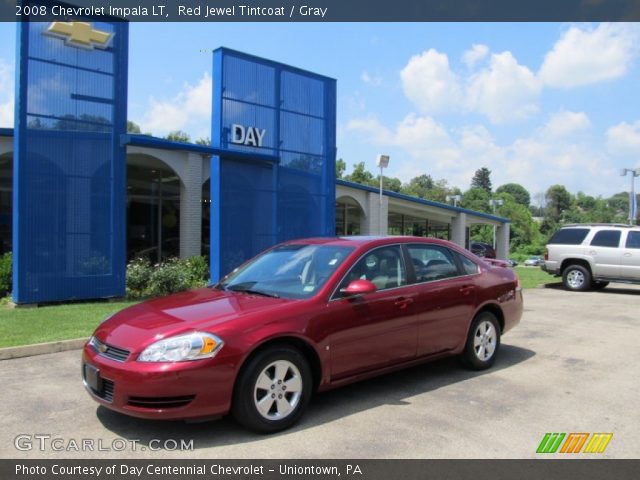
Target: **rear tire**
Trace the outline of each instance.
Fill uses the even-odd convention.
[[[500,345],[500,327],[495,315],[487,311],[479,313],[472,322],[468,335],[463,356],[464,363],[470,368],[476,370],[483,370],[491,367],[495,361]]]
[[[592,285],[591,274],[589,270],[581,265],[573,264],[566,267],[563,272],[563,284],[564,288],[570,291],[586,291],[590,289]]]
[[[310,399],[312,391],[312,375],[308,361],[297,349],[284,345],[280,345],[258,352],[242,370],[237,380],[231,412],[235,419],[245,428],[262,433],[273,433],[290,427],[301,417]]]

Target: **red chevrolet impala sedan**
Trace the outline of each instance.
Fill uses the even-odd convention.
[[[522,294],[517,275],[503,263],[479,258],[449,242],[433,239],[409,237],[342,237],[290,241],[271,248],[230,273],[215,286],[150,300],[130,307],[110,317],[99,326],[83,350],[83,383],[92,397],[106,407],[136,417],[167,419],[194,419],[220,416],[230,412],[241,424],[255,431],[272,432],[289,427],[301,416],[312,394],[401,368],[451,355],[460,355],[472,369],[489,368],[496,359],[502,335],[519,322],[523,307]]]

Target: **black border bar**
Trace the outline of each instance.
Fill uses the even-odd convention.
[[[97,19],[102,15],[114,15],[128,21],[179,22],[410,22],[531,22],[600,21],[640,21],[640,0],[134,0],[69,0],[76,6],[88,9],[83,14]],[[29,15],[16,15],[28,8],[39,7],[43,4],[35,0],[0,0],[0,22],[30,21],[71,21],[76,17],[72,14],[55,15],[51,11]],[[113,11],[112,8],[127,8],[126,12],[122,10]]]

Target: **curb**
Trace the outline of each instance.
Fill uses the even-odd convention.
[[[33,356],[60,352],[72,350],[78,350],[82,348],[89,338],[81,338],[79,339],[75,339],[37,344],[4,348],[0,348],[0,361]]]

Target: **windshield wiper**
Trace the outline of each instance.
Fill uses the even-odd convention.
[[[238,285],[226,287],[227,290],[236,291],[246,293],[259,295],[274,298],[281,298],[276,294],[254,289],[250,287],[245,287],[241,284]]]

